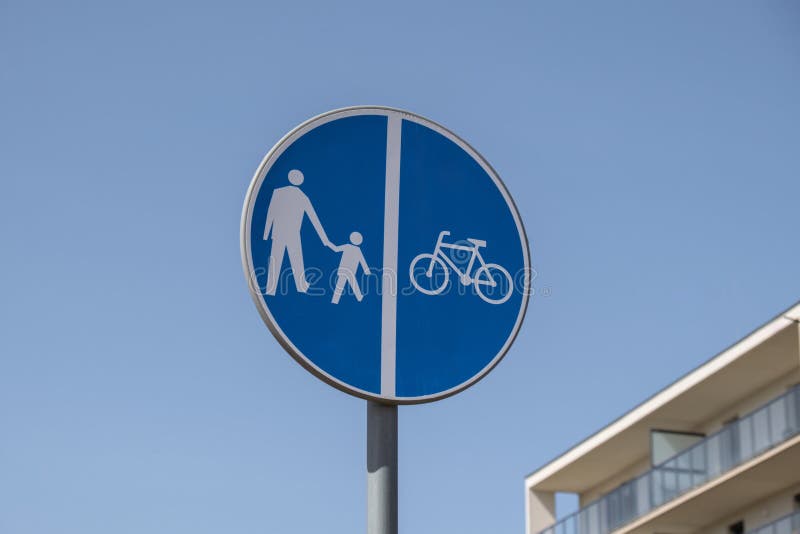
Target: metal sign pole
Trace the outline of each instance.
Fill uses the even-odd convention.
[[[390,405],[367,401],[367,534],[398,534],[398,409],[396,405]]]

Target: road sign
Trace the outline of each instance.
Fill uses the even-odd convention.
[[[528,245],[520,217],[507,190],[493,169],[472,147],[445,128],[415,114],[383,107],[357,107],[328,112],[304,123],[285,136],[266,156],[252,180],[243,209],[241,239],[243,263],[251,294],[265,322],[283,347],[302,365],[324,381],[348,393],[379,402],[407,404],[438,400],[462,390],[486,375],[506,353],[522,322],[530,291],[530,263]]]

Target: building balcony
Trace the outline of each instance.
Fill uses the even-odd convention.
[[[743,485],[748,477],[758,476],[761,470],[782,470],[775,457],[785,453],[796,457],[800,451],[800,386],[795,386],[785,393],[692,446],[634,479],[629,481],[548,528],[541,530],[539,534],[609,534],[616,531],[635,532],[660,511],[676,515],[675,507],[669,505],[705,492],[704,488],[709,487],[709,495],[714,491],[730,491],[738,479]],[[773,475],[769,478],[776,484],[780,484],[780,477]],[[702,507],[702,499],[695,499],[696,505]]]
[[[800,533],[800,511],[797,511],[792,514],[783,517],[773,522],[748,532],[748,534],[796,534]]]

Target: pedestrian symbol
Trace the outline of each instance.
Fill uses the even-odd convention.
[[[253,299],[267,324],[287,351],[316,376],[347,392],[369,399],[395,403],[415,403],[441,399],[473,384],[493,368],[509,348],[522,322],[530,290],[530,260],[523,227],[509,194],[491,167],[469,145],[441,126],[416,115],[386,108],[360,107],[331,112],[306,122],[281,140],[261,163],[248,192],[242,219],[242,256]]]
[[[363,240],[362,235],[358,232],[352,232],[350,235],[350,244],[346,244],[341,246],[335,246],[334,249],[342,252],[341,261],[337,273],[337,281],[333,296],[332,303],[337,304],[340,299],[346,284],[349,284],[356,298],[360,302],[363,298],[359,284],[356,279],[355,275],[359,264],[363,269],[364,273],[367,275],[371,274],[370,270],[363,255],[359,246]]]
[[[298,292],[305,293],[308,289],[308,284],[305,279],[305,271],[300,231],[304,216],[308,217],[323,244],[333,248],[308,197],[303,193],[299,186],[303,183],[304,177],[301,171],[293,170],[288,173],[288,179],[291,185],[280,187],[274,190],[267,211],[267,218],[264,233],[264,239],[272,239],[267,281],[266,294],[272,296],[276,292],[284,256],[288,252],[292,273]]]

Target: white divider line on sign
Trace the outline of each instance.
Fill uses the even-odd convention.
[[[381,395],[394,397],[396,388],[396,328],[398,275],[399,189],[402,116],[396,113],[389,113],[387,125],[387,136],[384,235],[383,253],[382,299],[381,352]]]

